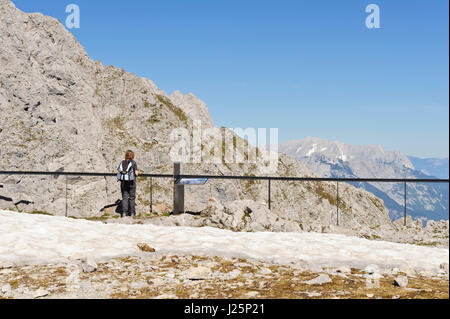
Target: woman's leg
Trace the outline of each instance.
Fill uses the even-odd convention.
[[[126,184],[125,186],[125,182],[121,182],[123,183],[121,188],[122,190],[122,216],[127,216],[129,213],[129,196],[130,198],[129,190],[129,186],[128,188]]]
[[[129,211],[131,216],[135,216],[136,215],[135,206],[136,186],[136,181],[133,181],[130,186],[129,193]]]

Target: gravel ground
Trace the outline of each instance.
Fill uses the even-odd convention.
[[[229,299],[242,298],[251,299],[278,298],[289,299],[322,298],[372,298],[376,299],[431,298],[449,298],[449,282],[447,273],[441,275],[411,272],[403,273],[395,269],[389,274],[379,274],[376,269],[368,267],[364,270],[346,268],[306,270],[296,267],[243,259],[164,254],[152,252],[152,248],[141,244],[141,249],[145,251],[142,256],[115,258],[101,262],[80,257],[66,263],[56,264],[13,267],[0,269],[0,299],[25,299],[44,298],[59,299],[63,298],[84,299],[160,299],[173,299],[180,298],[187,299],[222,298]]]

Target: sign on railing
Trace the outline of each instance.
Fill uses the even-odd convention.
[[[209,180],[206,178],[179,178],[175,183],[175,184],[182,185],[203,185]]]

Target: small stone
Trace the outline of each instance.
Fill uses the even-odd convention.
[[[82,260],[87,257],[85,257],[85,256],[79,253],[77,253],[73,255],[68,257],[69,260],[72,261]]]
[[[430,277],[434,276],[434,273],[429,271],[421,271],[420,274],[421,276],[426,277]]]
[[[305,282],[306,284],[311,285],[321,285],[323,284],[332,282],[331,278],[327,275],[326,274],[322,274],[317,277],[311,280]]]
[[[1,292],[4,294],[11,292],[11,288],[10,284],[6,284],[1,287]]]
[[[49,294],[47,290],[41,289],[36,290],[38,291],[33,292],[32,296],[34,297],[32,298],[38,298],[47,296]]]
[[[250,291],[244,294],[246,295],[243,295],[247,298],[254,298],[259,295],[259,292],[257,291]]]
[[[405,267],[401,269],[401,272],[405,273],[408,277],[415,277],[417,274],[415,270],[411,268],[407,267]]]
[[[406,288],[408,284],[408,278],[405,276],[399,276],[394,279],[394,286],[397,286],[402,288]]]
[[[80,280],[79,275],[80,273],[78,268],[73,268],[75,269],[69,269],[69,274],[66,278],[65,282],[67,283],[65,284],[77,284]]]
[[[97,270],[98,266],[93,257],[88,257],[82,260],[82,268],[83,272],[87,272],[89,273],[94,272]]]
[[[374,294],[367,294],[365,295],[369,298],[373,298],[374,296]]]
[[[80,288],[80,289],[84,290],[88,290],[91,289],[92,286],[90,282],[84,281],[82,283],[81,281]]]
[[[307,269],[312,272],[315,273],[319,273],[323,271],[323,267],[319,266],[321,265],[312,264],[310,265],[308,265]]]
[[[193,280],[202,280],[210,276],[211,275],[211,271],[209,268],[201,266],[197,267],[189,269],[187,276],[188,279]]]
[[[155,252],[155,249],[149,246],[145,243],[138,243],[137,245],[140,250],[146,252]]]
[[[272,271],[268,268],[262,268],[259,272],[264,275],[267,275],[272,274]]]
[[[377,265],[372,264],[368,265],[365,269],[365,272],[369,274],[372,274],[379,273],[379,267]]]
[[[372,289],[376,288],[376,289],[380,288],[380,283],[378,278],[366,278],[366,288],[368,289]]]
[[[347,273],[347,274],[351,273],[351,268],[347,266],[341,265],[343,266],[338,267],[336,270],[337,273],[345,273],[343,274]]]
[[[157,299],[177,299],[179,298],[175,295],[168,293],[170,294],[162,294],[153,298]]]
[[[397,275],[400,271],[400,269],[396,267],[392,269],[391,272],[392,275]]]
[[[148,286],[148,284],[147,283],[142,281],[143,282],[135,282],[131,283],[130,288],[135,290],[139,290]]]
[[[445,262],[441,264],[440,264],[439,268],[441,268],[439,269],[446,273],[449,273],[449,263]]]
[[[6,269],[13,268],[14,266],[14,264],[8,261],[0,261],[0,269]]]
[[[232,279],[234,279],[241,275],[241,271],[237,269],[236,269],[232,270],[233,271],[227,273],[224,277],[229,280]]]
[[[305,293],[309,296],[307,297],[320,297],[322,294],[319,292],[307,292]]]

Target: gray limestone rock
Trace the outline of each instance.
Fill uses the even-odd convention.
[[[311,285],[321,285],[332,282],[331,278],[327,275],[326,274],[322,274],[317,277],[308,281],[305,282],[306,284]]]
[[[406,288],[408,284],[408,278],[405,276],[397,276],[394,280],[394,285],[402,288]]]

